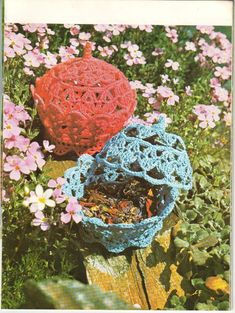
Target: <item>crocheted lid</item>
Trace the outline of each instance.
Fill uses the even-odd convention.
[[[192,170],[183,140],[177,135],[165,132],[165,124],[164,119],[162,116],[157,123],[151,126],[138,124],[133,124],[128,126],[107,142],[101,152],[96,155],[96,162],[104,167],[104,175],[106,180],[114,180],[120,175],[129,175],[143,178],[153,185],[167,185],[173,187],[182,188],[187,190],[192,187]]]
[[[39,115],[42,122],[45,127],[47,135],[56,146],[55,153],[61,155],[73,150],[78,155],[85,153],[93,154],[101,150],[107,140],[117,133],[132,114],[136,105],[136,95],[135,91],[131,89],[129,82],[122,72],[112,65],[91,56],[91,44],[87,43],[84,50],[84,54],[82,58],[74,58],[55,66],[42,76],[36,80],[36,86],[32,88],[32,92]]]

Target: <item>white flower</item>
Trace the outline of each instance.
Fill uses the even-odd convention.
[[[175,71],[177,71],[178,70],[180,65],[179,64],[178,62],[175,62],[170,59],[167,59],[167,62],[165,63],[165,67],[169,68],[170,67]]]
[[[41,185],[37,185],[35,189],[35,192],[31,192],[31,196],[29,197],[27,202],[30,204],[31,203],[30,207],[30,211],[32,212],[41,211],[45,208],[45,206],[51,207],[55,207],[55,201],[49,198],[52,196],[53,192],[53,190],[52,189],[48,189],[44,192],[42,187]]]
[[[55,148],[55,145],[52,144],[50,145],[48,140],[43,140],[43,146],[46,151],[50,153],[52,153],[54,148]]]
[[[169,77],[166,73],[166,75],[161,75],[160,74],[161,78],[163,84],[167,82],[168,81],[170,81]]]

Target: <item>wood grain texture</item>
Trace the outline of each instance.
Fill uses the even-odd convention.
[[[80,242],[79,244],[86,272],[88,283],[98,285],[103,291],[113,291],[122,299],[128,303],[137,305],[142,309],[163,309],[166,304],[170,294],[174,293],[180,296],[184,296],[184,291],[181,286],[182,278],[177,271],[177,267],[175,263],[174,247],[171,240],[172,234],[172,227],[177,224],[178,220],[173,213],[165,222],[163,230],[157,235],[150,246],[144,249],[133,249],[129,248],[120,254],[109,253],[100,244],[88,244]]]

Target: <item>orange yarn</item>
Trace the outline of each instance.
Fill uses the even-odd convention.
[[[93,154],[100,151],[107,140],[120,131],[124,124],[133,113],[136,105],[136,95],[135,91],[131,89],[129,82],[122,72],[112,65],[91,56],[91,44],[87,43],[84,50],[84,54],[82,58],[75,58],[63,63],[56,65],[41,77],[36,79],[36,86],[31,88],[34,100],[41,120],[46,130],[47,136],[56,146],[54,153],[58,155],[63,155],[73,150],[78,156],[84,153]]]

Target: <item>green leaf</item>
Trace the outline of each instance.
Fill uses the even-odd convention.
[[[196,212],[192,210],[188,210],[186,213],[187,218],[191,221],[192,221],[197,217],[197,213]]]
[[[218,239],[216,237],[212,236],[209,236],[199,241],[197,244],[193,245],[194,248],[207,248],[215,246],[218,242]]]
[[[105,309],[110,310],[121,309],[126,310],[135,308],[118,298],[114,293],[109,293],[101,291],[100,288],[94,285],[85,285],[75,280],[64,280],[53,278],[55,279],[46,280],[38,282],[30,280],[26,282],[24,289],[25,291],[27,308],[34,309],[56,309],[67,310],[71,309],[98,310],[103,310]]]
[[[195,248],[192,247],[192,259],[195,265],[201,266],[204,265],[210,256],[209,255],[206,251],[200,251],[199,249]]]
[[[218,305],[217,306],[218,310],[222,310],[226,311],[230,309],[230,305],[229,301],[225,301],[218,303]]]
[[[170,307],[173,308],[177,309],[178,310],[184,310],[185,308],[184,303],[185,305],[186,299],[187,298],[183,296],[181,297],[176,296],[178,295],[173,295],[170,300]]]
[[[196,196],[194,199],[194,204],[196,208],[199,208],[203,206],[204,204],[204,200],[199,197]]]
[[[174,245],[175,243],[176,247],[181,248],[185,248],[189,247],[189,243],[187,241],[183,240],[178,237],[177,236],[174,240]]]
[[[194,288],[195,286],[195,288],[200,290],[203,289],[201,290],[205,289],[205,283],[203,279],[201,278],[193,278],[195,279],[191,279],[191,282]]]
[[[202,311],[213,310],[217,310],[217,307],[210,302],[208,300],[208,303],[197,303],[196,307],[194,307],[198,310]]]
[[[208,232],[206,230],[202,229],[201,229],[197,231],[196,232],[196,236],[198,241],[199,241],[203,240],[209,236]]]
[[[230,265],[230,255],[226,254],[226,256],[225,254],[223,258],[225,262],[226,263],[229,265]]]
[[[203,176],[201,176],[199,183],[202,189],[204,189],[208,186],[208,182],[206,178]]]

